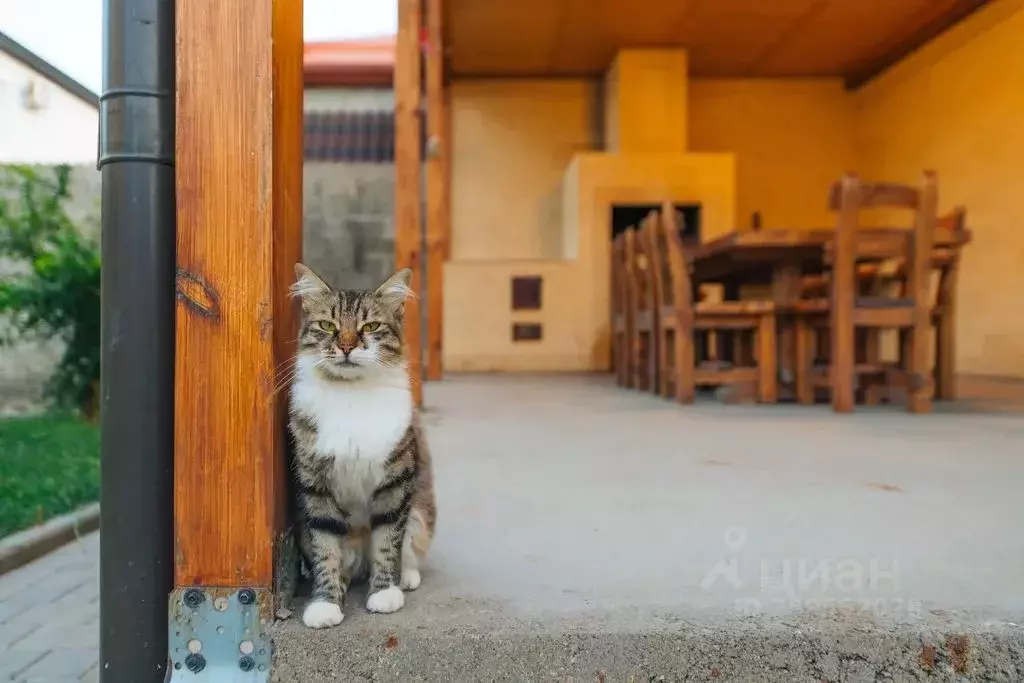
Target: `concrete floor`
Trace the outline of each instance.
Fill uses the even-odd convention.
[[[979,413],[979,403],[948,407],[931,416],[909,416],[900,407],[864,408],[852,415],[838,416],[825,407],[723,405],[709,401],[686,407],[617,387],[605,377],[464,377],[428,387],[426,423],[435,460],[440,515],[436,540],[421,587],[395,616],[367,615],[353,594],[343,624],[328,632],[309,632],[294,618],[277,625],[278,681],[350,680],[333,668],[343,660],[354,681],[366,677],[429,680],[532,680],[543,671],[559,677],[606,671],[613,681],[629,675],[758,680],[861,680],[850,666],[859,662],[866,680],[923,673],[961,675],[981,672],[995,680],[1024,680],[1024,539],[1024,417],[1015,411]],[[960,633],[971,637],[968,655],[957,654]]]

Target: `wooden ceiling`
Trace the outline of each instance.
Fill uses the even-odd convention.
[[[446,24],[451,73],[457,77],[590,76],[604,72],[618,48],[685,46],[689,51],[692,75],[700,77],[786,77],[841,76],[854,88],[985,4],[988,0],[447,0]]]

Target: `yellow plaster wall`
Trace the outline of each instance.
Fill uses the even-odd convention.
[[[690,152],[732,152],[736,159],[736,228],[749,228],[753,212],[760,212],[763,226],[769,228],[828,226],[834,221],[827,209],[826,194],[829,184],[844,173],[857,168],[857,154],[853,135],[856,111],[854,98],[838,79],[693,79],[689,87]]]
[[[575,153],[593,148],[596,143],[596,84],[584,80],[517,80],[455,81],[451,88],[452,142],[452,258],[457,260],[552,259],[562,257],[562,176]]]
[[[684,49],[625,49],[619,51],[605,77],[605,147],[608,152],[628,154],[639,153],[683,153],[687,151],[688,119],[688,55]]]
[[[595,148],[599,137],[597,129],[598,88],[595,82],[559,79],[555,80],[471,80],[452,83],[452,260],[445,265],[444,278],[443,362],[448,371],[568,371],[589,369],[589,346],[579,331],[585,327],[585,308],[577,305],[582,292],[578,278],[579,263],[572,261],[578,247],[561,230],[567,216],[575,216],[576,206],[563,207],[566,185],[562,182],[575,154]],[[511,278],[517,275],[543,277],[543,307],[541,311],[511,312]],[[542,341],[512,342],[511,329],[513,322],[542,323]]]
[[[1024,377],[1024,194],[1021,190],[1024,166],[1024,4],[1021,0],[998,0],[856,93],[857,116],[856,145],[860,155],[859,171],[866,177],[916,183],[923,167],[937,170],[940,186],[940,210],[945,211],[958,204],[966,205],[968,223],[974,232],[974,242],[964,250],[961,275],[957,337],[959,370],[964,372]]]
[[[444,275],[445,296],[443,361],[446,370],[457,372],[532,371],[586,371],[591,369],[588,340],[580,332],[586,328],[586,309],[578,304],[586,296],[578,279],[579,263],[570,261],[510,261],[452,262],[446,264]],[[541,311],[511,311],[511,279],[515,276],[539,276],[543,278],[542,307]],[[514,322],[543,324],[543,338],[539,341],[512,342],[511,329]]]

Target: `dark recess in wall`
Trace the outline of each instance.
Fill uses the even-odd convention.
[[[610,237],[612,240],[631,226],[638,226],[651,210],[660,210],[660,205],[612,205],[612,233]],[[682,213],[682,238],[688,244],[699,243],[701,228],[701,206],[697,204],[675,204],[676,213]]]

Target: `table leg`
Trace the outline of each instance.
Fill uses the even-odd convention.
[[[758,380],[758,398],[761,403],[776,403],[778,399],[778,392],[777,371],[775,361],[777,354],[775,347],[778,339],[776,332],[776,315],[772,313],[762,317],[756,335],[756,341],[759,351],[759,359],[758,366],[760,370]]]
[[[733,331],[729,335],[731,349],[729,349],[728,360],[732,363],[733,367],[741,367],[748,363],[748,357],[753,355],[755,349],[748,349],[748,341],[743,332]],[[736,279],[723,281],[723,299],[726,301],[736,301],[740,299],[740,285],[741,281]]]
[[[772,293],[773,299],[778,306],[799,297],[799,292],[801,273],[800,263],[778,263],[772,273]],[[779,327],[778,362],[778,372],[780,382],[785,385],[792,385],[795,380],[796,346],[796,338],[794,326],[790,321],[780,321]]]

